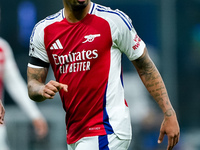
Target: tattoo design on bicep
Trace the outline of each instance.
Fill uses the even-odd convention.
[[[39,68],[35,69],[29,68],[27,72],[27,76],[29,81],[33,79],[38,81],[44,83],[47,75],[48,69],[46,68]]]
[[[145,56],[135,61],[136,63],[136,67],[138,71],[138,72],[141,77],[144,76],[146,81],[158,79],[156,78],[159,78],[159,75],[155,75],[154,73],[156,70],[156,68],[154,64],[151,60],[147,54],[145,55],[143,55]]]

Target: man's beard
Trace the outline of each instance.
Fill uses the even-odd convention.
[[[72,5],[71,7],[73,11],[80,11],[84,9],[87,5],[88,4],[82,4],[78,5]]]

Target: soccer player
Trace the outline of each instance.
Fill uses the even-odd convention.
[[[11,48],[7,41],[0,37],[0,99],[4,100],[3,99],[3,92],[4,86],[11,97],[22,109],[31,119],[37,136],[39,137],[37,138],[44,138],[46,135],[48,131],[48,126],[45,119],[34,102],[29,99],[26,84],[21,75],[17,67],[17,65],[14,59],[13,53]],[[6,142],[6,128],[5,124],[1,124],[3,125],[0,125],[0,144],[1,150],[7,150],[10,148],[9,147]],[[4,112],[2,110],[1,118],[2,116],[1,121],[2,121]]]
[[[66,119],[67,141],[69,150],[123,150],[128,149],[131,139],[131,125],[128,105],[124,97],[124,92],[121,65],[121,56],[124,52],[136,68],[145,86],[163,111],[164,117],[159,136],[158,143],[162,143],[165,133],[168,137],[168,145],[167,149],[170,150],[176,145],[179,139],[179,127],[176,114],[171,104],[163,81],[158,71],[149,56],[145,44],[137,34],[128,16],[119,10],[113,10],[107,7],[94,3],[89,0],[63,0],[64,8],[57,13],[46,18],[38,23],[33,30],[30,40],[30,60],[27,70],[29,97],[35,101],[41,102],[47,99],[52,99],[57,92],[59,92],[63,105],[63,107],[66,112]],[[46,83],[45,81],[48,71],[49,63],[53,69],[56,81],[52,80]]]
[[[1,99],[0,100],[0,124],[3,124],[4,122],[5,109],[4,109]]]

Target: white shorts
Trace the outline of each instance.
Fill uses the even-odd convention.
[[[75,143],[71,144],[68,144],[68,150],[128,150],[128,148],[130,144],[131,140],[127,139],[126,140],[122,139],[119,139],[115,134],[111,134],[109,135],[97,136],[89,137],[85,137],[81,139]]]

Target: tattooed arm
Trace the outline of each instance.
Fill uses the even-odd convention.
[[[164,137],[165,133],[168,137],[168,146],[167,150],[171,150],[178,142],[179,140],[179,135],[180,131],[178,122],[176,116],[176,114],[171,104],[168,96],[167,91],[161,76],[156,67],[152,61],[149,56],[146,47],[145,50],[143,54],[139,59],[132,61],[142,81],[149,92],[158,104],[159,106],[162,110],[164,114],[164,119],[161,126],[159,140],[158,138],[158,143],[161,143]]]
[[[1,100],[0,98],[0,124],[3,124],[4,122],[4,120],[5,110]]]
[[[47,78],[48,69],[46,68],[34,68],[28,67],[27,71],[28,89],[29,97],[33,100],[39,102],[43,101],[47,99],[53,99],[56,93],[61,89],[63,89],[66,93],[67,91],[67,85],[63,84],[60,83],[52,80],[45,84],[46,76]]]

